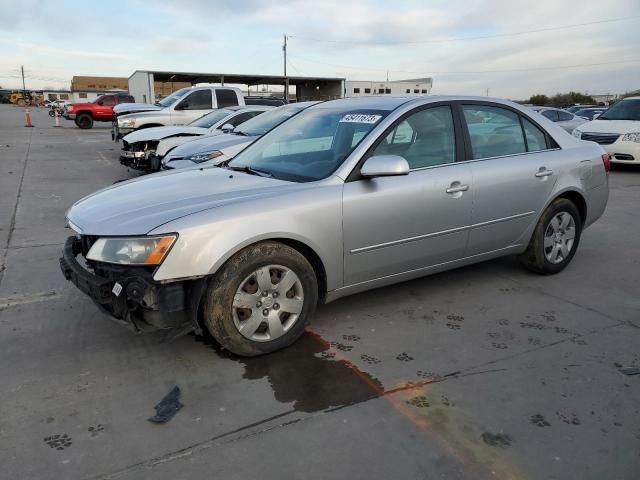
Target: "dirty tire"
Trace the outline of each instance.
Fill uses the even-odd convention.
[[[558,198],[549,205],[539,220],[536,226],[526,251],[519,257],[520,261],[524,267],[536,273],[544,275],[549,275],[557,273],[561,271],[570,263],[578,248],[582,230],[582,220],[579,212],[574,203],[567,199],[563,198]],[[575,235],[573,245],[568,255],[560,263],[552,263],[546,258],[544,244],[545,232],[553,218],[561,212],[565,212],[571,215],[575,224]]]
[[[205,293],[203,309],[204,322],[211,335],[225,348],[237,355],[250,357],[266,354],[289,346],[301,336],[314,313],[318,302],[318,285],[316,276],[313,268],[303,255],[296,250],[282,243],[270,241],[255,244],[245,248],[230,258],[212,279]],[[232,305],[237,291],[246,278],[260,268],[269,265],[280,265],[294,272],[300,281],[304,294],[304,302],[298,318],[282,336],[269,341],[254,341],[242,335],[234,323]]]
[[[51,109],[52,110],[49,110],[48,114],[50,117],[54,117],[55,115],[55,111]]]
[[[17,101],[17,105],[21,107],[27,106],[26,105],[26,101],[22,99],[21,99]]]
[[[81,129],[91,129],[93,126],[93,121],[92,117],[88,114],[86,113],[80,113],[76,118],[75,122],[77,126]]]

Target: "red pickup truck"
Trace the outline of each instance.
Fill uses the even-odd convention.
[[[116,104],[127,103],[135,103],[134,97],[128,94],[118,93],[116,94],[105,94],[98,97],[91,102],[85,103],[75,103],[67,106],[63,114],[64,117],[69,120],[74,120],[77,126],[82,129],[92,129],[94,121],[112,122],[113,118],[113,108]]]

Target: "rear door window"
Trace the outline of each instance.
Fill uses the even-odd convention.
[[[227,123],[233,125],[231,126],[235,127],[245,122],[251,118],[252,118],[262,112],[257,111],[253,111],[251,112],[244,112],[237,115],[228,121]]]
[[[230,106],[238,106],[238,98],[234,90],[226,89],[216,89],[215,91],[217,103],[217,108],[222,108]]]
[[[560,111],[556,113],[558,113],[559,121],[569,121],[573,119],[573,115],[567,112],[564,112]]]
[[[558,122],[559,121],[558,112],[554,110],[546,110],[542,112],[541,113],[541,114],[550,120],[554,122]]]
[[[525,118],[522,118],[523,125],[527,141],[528,151],[538,151],[545,150],[548,148],[545,134],[537,127],[531,122]]]
[[[478,159],[525,153],[526,147],[522,128],[520,124],[519,115],[505,108],[481,105],[464,105],[462,108],[470,137],[473,159]]]

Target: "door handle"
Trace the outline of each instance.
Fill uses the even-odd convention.
[[[452,194],[460,192],[464,192],[469,190],[469,185],[464,184],[460,184],[462,183],[456,181],[451,183],[450,187],[445,190],[447,194]]]
[[[552,175],[553,175],[553,171],[551,170],[546,169],[546,167],[540,167],[538,172],[535,175],[535,177],[540,178],[548,177]]]

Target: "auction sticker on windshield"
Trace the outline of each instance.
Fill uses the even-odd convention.
[[[355,123],[374,124],[383,117],[381,115],[367,114],[347,114],[338,122],[343,123]]]

